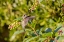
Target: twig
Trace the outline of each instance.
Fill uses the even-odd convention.
[[[35,30],[35,29],[30,26],[31,28],[37,36],[39,36]]]

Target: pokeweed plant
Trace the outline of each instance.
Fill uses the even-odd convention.
[[[11,30],[3,32],[5,33],[2,34],[7,34],[9,31],[10,35],[9,33],[9,38],[8,39],[11,39],[7,41],[14,42],[51,42],[55,41],[55,42],[61,38],[63,38],[59,35],[60,33],[64,33],[63,32],[60,25],[58,26],[57,27],[58,23],[59,23],[63,24],[64,20],[64,12],[63,14],[64,8],[63,10],[64,6],[63,4],[64,2],[63,0],[6,0],[4,1],[0,0],[1,1],[0,6],[1,6],[0,9],[0,20],[1,26],[0,24],[1,28],[0,27],[1,34],[4,30],[2,32],[2,28],[5,26],[5,22],[8,26],[9,24],[9,29],[11,29]],[[20,17],[26,13],[27,15],[35,16],[35,20],[34,18],[33,20],[28,22],[25,29],[25,31],[24,33],[24,29],[22,29],[21,21],[24,19],[20,18],[17,17]],[[27,20],[32,20],[30,18]],[[6,38],[3,39],[7,40]],[[12,29],[14,28],[15,28],[17,29]],[[29,17],[31,16],[27,16]],[[59,34],[57,33],[59,32]],[[19,19],[16,19],[17,18]],[[6,27],[5,29],[6,30]]]

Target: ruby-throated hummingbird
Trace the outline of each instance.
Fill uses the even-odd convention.
[[[21,22],[22,27],[24,30],[25,32],[25,27],[28,23],[28,21],[30,21],[36,17],[34,16],[27,16],[25,13],[22,17],[23,20]]]

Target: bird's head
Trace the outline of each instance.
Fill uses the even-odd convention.
[[[25,14],[21,17],[24,19],[28,16]]]

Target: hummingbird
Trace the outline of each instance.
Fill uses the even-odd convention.
[[[22,17],[23,20],[21,22],[22,27],[24,30],[25,32],[25,27],[28,23],[30,21],[36,17],[34,16],[29,16],[26,14],[25,13]]]

